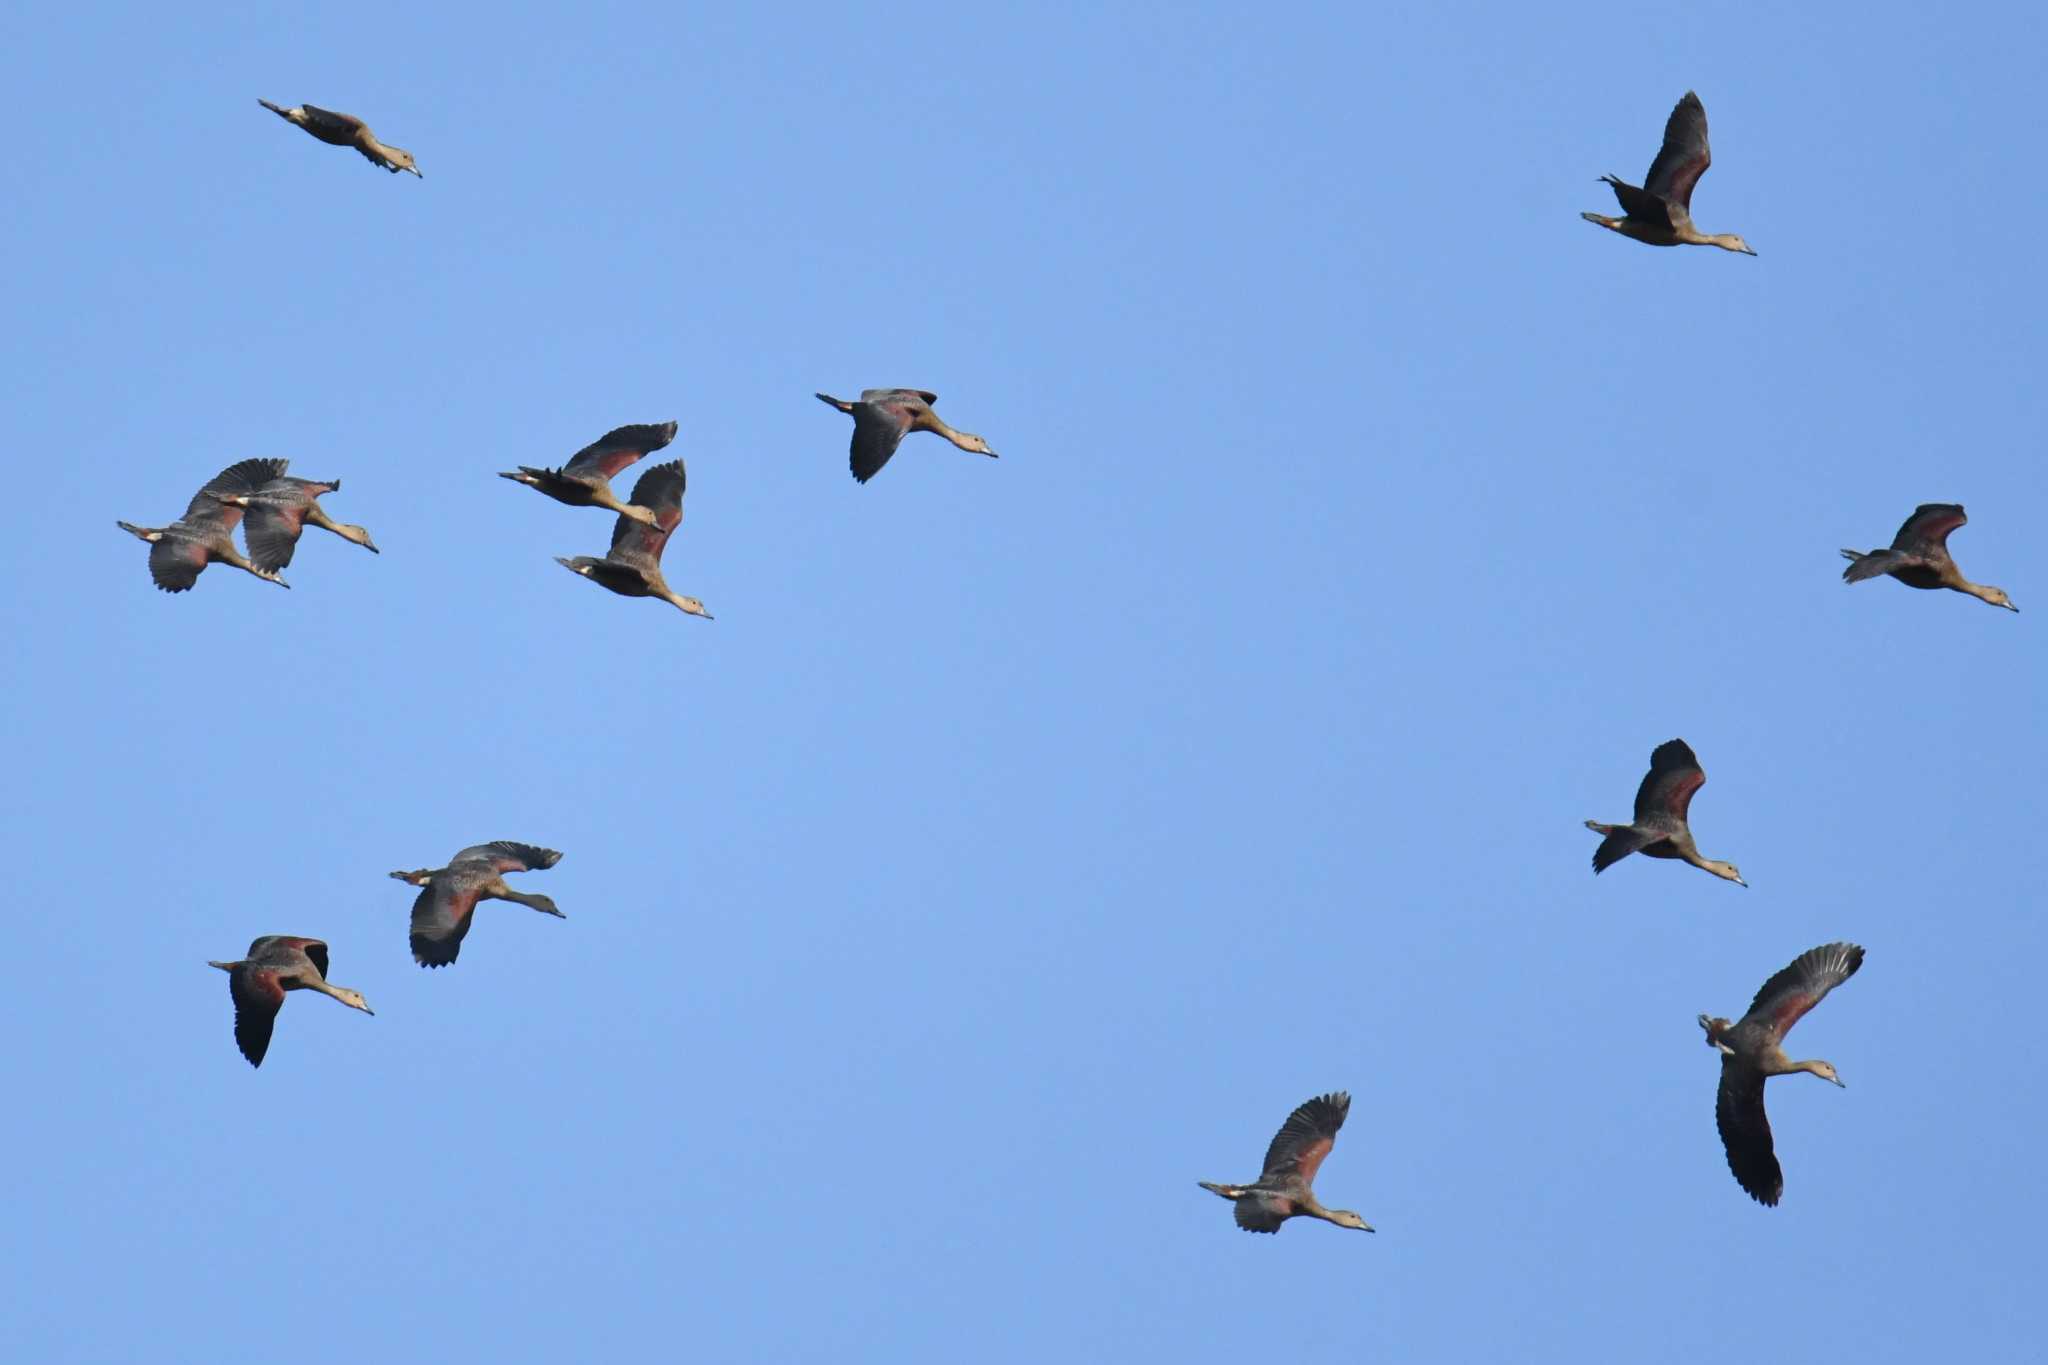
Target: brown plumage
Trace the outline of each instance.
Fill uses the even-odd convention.
[[[1345,1228],[1374,1231],[1355,1211],[1326,1209],[1315,1197],[1311,1185],[1348,1114],[1349,1093],[1336,1092],[1308,1100],[1293,1111],[1269,1145],[1260,1179],[1246,1186],[1197,1181],[1201,1187],[1234,1202],[1235,1222],[1246,1231],[1273,1233],[1291,1216],[1312,1216]]]
[[[1701,857],[1690,831],[1687,817],[1692,796],[1705,782],[1705,776],[1688,744],[1677,738],[1658,746],[1652,753],[1651,767],[1639,787],[1634,806],[1634,820],[1625,826],[1586,820],[1586,827],[1606,837],[1593,855],[1593,868],[1597,874],[1629,854],[1637,852],[1653,858],[1682,860],[1722,878],[1747,887],[1734,864]]]
[[[1757,255],[1738,234],[1702,234],[1691,221],[1689,207],[1692,190],[1711,163],[1706,116],[1698,96],[1689,90],[1669,115],[1662,144],[1640,188],[1609,174],[1599,178],[1612,187],[1626,215],[1616,218],[1589,212],[1582,213],[1582,218],[1648,245],[1670,246],[1681,244],[1713,245],[1734,252]]]
[[[864,389],[858,402],[841,400],[822,393],[814,394],[819,400],[853,417],[855,426],[850,448],[850,466],[854,479],[864,484],[886,464],[908,432],[920,430],[935,432],[965,451],[998,457],[983,437],[951,428],[931,408],[939,400],[933,392],[904,389]]]
[[[659,424],[632,424],[616,428],[576,453],[560,470],[521,466],[516,471],[502,472],[499,476],[524,484],[568,505],[604,508],[653,527],[658,519],[654,509],[619,501],[609,482],[613,476],[648,454],[665,448],[675,437],[678,427],[675,421]]]
[[[634,516],[621,515],[616,523],[609,552],[602,559],[589,556],[557,557],[557,563],[621,595],[660,598],[688,614],[712,619],[700,600],[675,593],[666,583],[659,564],[664,548],[681,519],[681,507],[686,481],[683,461],[679,459],[646,470],[635,485],[632,506],[654,512],[655,522],[650,526]]]
[[[236,463],[209,480],[192,498],[182,518],[163,528],[144,527],[117,520],[118,526],[151,545],[148,568],[158,589],[173,594],[191,589],[208,563],[225,563],[282,587],[290,587],[271,570],[250,561],[235,547],[232,532],[243,516],[242,508],[231,501],[238,496],[253,493],[284,470],[285,460],[251,459]]]
[[[1923,504],[1902,524],[1889,549],[1860,552],[1845,548],[1839,552],[1852,563],[1843,571],[1843,580],[1852,583],[1887,574],[1913,588],[1928,590],[1947,588],[2015,612],[2019,611],[2002,588],[1973,583],[1963,576],[1946,549],[1950,533],[1968,522],[1961,504]]]
[[[353,148],[372,163],[393,173],[408,171],[423,179],[412,154],[404,149],[380,142],[363,121],[351,115],[334,112],[309,105],[286,108],[260,98],[260,104],[324,143]]]
[[[279,473],[253,492],[213,495],[221,501],[245,510],[243,533],[249,549],[249,557],[261,570],[276,571],[290,564],[305,525],[316,525],[375,553],[380,553],[364,526],[334,522],[316,501],[324,494],[340,490],[340,480],[324,481],[303,479]],[[273,461],[281,469],[289,462]]]
[[[503,881],[504,873],[542,870],[553,867],[563,855],[556,851],[509,841],[498,841],[462,849],[445,868],[391,872],[390,877],[423,888],[412,907],[410,943],[415,960],[423,967],[437,968],[453,963],[470,928],[477,905],[486,898],[511,901],[553,916],[567,918],[548,896],[516,891]]]
[[[1790,1060],[1780,1045],[1786,1033],[1830,992],[1861,967],[1865,951],[1854,943],[1836,942],[1812,949],[1771,977],[1758,992],[1745,1015],[1736,1023],[1702,1014],[1698,1017],[1708,1044],[1723,1053],[1716,1103],[1716,1120],[1730,1169],[1742,1188],[1761,1204],[1775,1207],[1782,1195],[1783,1179],[1764,1105],[1764,1084],[1768,1077],[1806,1072],[1843,1086],[1834,1066],[1825,1060]]]
[[[316,990],[367,1014],[373,1014],[359,991],[327,983],[328,953],[326,942],[312,938],[272,935],[254,939],[245,959],[232,962],[209,961],[208,965],[228,972],[235,1009],[234,1033],[238,1048],[253,1067],[262,1064],[272,1037],[275,1020],[288,991],[300,989]]]

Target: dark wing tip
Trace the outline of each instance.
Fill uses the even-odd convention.
[[[441,968],[453,963],[459,955],[460,941],[442,941],[419,934],[409,936],[413,958],[422,968]]]
[[[1865,951],[1860,945],[1846,941],[1836,941],[1813,948],[1802,954],[1780,976],[1790,975],[1799,980],[1822,987],[1822,992],[1854,975],[1863,963]]]
[[[272,1037],[276,1017],[283,1002],[284,992],[272,974],[253,970],[245,961],[229,971],[229,990],[234,1009],[233,1031],[238,1050],[253,1067],[261,1065]],[[257,947],[267,941],[260,937],[252,946],[251,957],[255,956]]]
[[[1780,1039],[1803,1017],[1834,989],[1856,973],[1864,961],[1864,948],[1844,940],[1812,948],[1772,975],[1759,989],[1745,1014],[1745,1022],[1759,1021]]]
[[[244,491],[254,491],[275,478],[282,476],[289,466],[289,460],[278,458],[250,458],[235,463],[224,469],[205,485],[204,489],[226,492],[238,487]]]
[[[1721,1138],[1728,1167],[1740,1187],[1761,1205],[1775,1206],[1782,1194],[1783,1180],[1764,1103],[1764,1078],[1760,1073],[1734,1064],[1724,1055],[1716,1097],[1716,1127]]]
[[[1698,765],[1694,752],[1683,739],[1675,738],[1658,745],[1651,757],[1652,769],[1671,769]]]
[[[561,852],[512,840],[499,840],[483,846],[486,856],[508,857],[516,860],[530,871],[544,870],[555,866],[563,856]],[[503,870],[517,870],[510,867]]]
[[[635,483],[630,502],[660,512],[672,506],[678,506],[685,494],[687,485],[684,459],[678,458],[645,469]]]
[[[1773,1154],[1753,1165],[1739,1166],[1732,1153],[1729,1162],[1731,1172],[1745,1192],[1756,1202],[1765,1207],[1777,1207],[1783,1192],[1782,1168]]]
[[[1351,1099],[1347,1090],[1325,1093],[1308,1103],[1316,1109],[1317,1115],[1329,1123],[1328,1131],[1333,1132],[1340,1128],[1348,1115]]]
[[[1255,1194],[1248,1192],[1233,1202],[1233,1218],[1240,1228],[1249,1232],[1276,1233],[1284,1219],[1275,1217],[1264,1201]]]

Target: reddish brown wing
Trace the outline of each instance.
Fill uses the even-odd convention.
[[[562,856],[561,852],[511,841],[493,841],[484,845],[472,846],[461,851],[451,860],[451,865],[476,862],[487,864],[492,872],[500,874],[507,872],[541,870],[554,866]]]
[[[276,1016],[284,1001],[285,992],[274,970],[245,961],[230,970],[231,997],[235,1006],[234,1033],[239,1050],[252,1066],[260,1066],[271,1040]]]
[[[409,936],[410,947],[416,962],[423,967],[439,967],[448,965],[456,960],[461,942],[469,930],[477,898],[476,885],[458,886],[459,874],[444,868],[421,890],[412,907]]]
[[[1319,1139],[1304,1149],[1297,1160],[1296,1166],[1300,1179],[1306,1184],[1312,1184],[1322,1163],[1333,1147],[1335,1138],[1326,1136]]]
[[[1332,1147],[1348,1113],[1350,1098],[1346,1092],[1336,1092],[1309,1100],[1296,1108],[1273,1139],[1265,1158],[1262,1180],[1277,1175],[1295,1175],[1305,1184],[1311,1183]]]
[[[1953,531],[1967,522],[1963,506],[1952,504],[1926,504],[1918,507],[1902,526],[1892,542],[1891,550],[1914,555],[1930,551],[1944,553],[1946,540]]]
[[[909,430],[914,410],[895,400],[890,396],[903,391],[880,391],[880,397],[870,397],[875,391],[867,391],[852,412],[855,426],[850,446],[850,469],[858,482],[866,483],[887,463]]]
[[[278,507],[259,503],[248,510],[242,525],[249,558],[261,568],[275,572],[290,565],[303,529],[306,506]]]
[[[1650,817],[1668,815],[1684,822],[1693,795],[1706,779],[1689,745],[1680,738],[1665,742],[1653,751],[1650,770],[1642,781],[1635,799],[1635,821],[1640,824]]]
[[[190,590],[209,561],[206,545],[200,541],[181,536],[165,535],[150,546],[148,565],[153,581],[160,590],[173,593]],[[239,516],[240,508],[230,508],[234,512]]]
[[[648,454],[666,447],[677,433],[677,422],[671,421],[663,424],[636,424],[619,427],[577,452],[562,470],[571,477],[593,473],[606,480]]]
[[[1695,93],[1689,91],[1677,104],[1668,118],[1662,145],[1645,178],[1644,190],[1687,208],[1693,188],[1710,163],[1706,118],[1702,104]]]
[[[1764,1076],[1759,1072],[1724,1056],[1716,1101],[1716,1120],[1729,1167],[1741,1187],[1762,1205],[1775,1206],[1782,1195],[1783,1179],[1764,1105]]]
[[[622,515],[615,526],[608,558],[618,562],[657,567],[666,544],[682,517],[682,502],[686,487],[685,463],[679,459],[649,469],[637,480],[630,502],[655,510],[657,521],[653,527]]]
[[[1762,1028],[1777,1042],[1836,986],[1859,970],[1865,954],[1861,946],[1839,941],[1809,950],[1768,980],[1758,992],[1740,1026]]]

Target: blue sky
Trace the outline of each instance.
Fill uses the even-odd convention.
[[[4,73],[16,146],[8,441],[40,493],[6,542],[14,951],[8,1335],[26,1360],[171,1358],[884,1360],[1621,1360],[2030,1358],[2039,1347],[2040,1099],[2029,1051],[2040,949],[2044,507],[2037,11],[1402,8],[1018,8],[519,11],[362,5],[169,19],[156,7],[80,7],[18,19]],[[1869,960],[1789,1041],[1848,1081],[1771,1083],[1785,1203],[1754,1207],[1723,1166],[1697,1012],[1731,1013],[1799,951],[1845,937]],[[614,424],[675,418],[691,487],[667,574],[715,623],[576,582],[551,557],[603,551],[612,521],[495,479],[514,464],[554,464]],[[159,525],[223,465],[260,454],[344,483],[327,510],[373,530],[382,556],[309,532],[280,592],[220,567],[170,599],[114,518]],[[1290,1107],[1335,1087],[1356,1098],[1318,1191],[1381,1229],[1244,1236],[1196,1180],[1246,1180]],[[405,951],[409,891],[383,876],[498,837],[563,849],[559,867],[519,879],[569,918],[487,904],[455,967],[428,974]],[[1579,221],[1647,167],[1666,113],[1688,87],[1706,101],[1717,156],[1693,207],[1762,254],[1643,248]],[[1595,880],[1583,818],[1623,819],[1653,745],[1681,735],[1704,763],[1694,831],[1754,889],[1636,857]],[[271,931],[321,936],[376,1018],[296,994],[260,1073],[235,1055],[220,959]],[[1880,546],[1919,501],[1964,502],[1957,560],[2025,610],[1839,578],[1838,546]],[[809,395],[899,384],[938,391],[940,413],[1003,452],[994,463],[919,435],[865,488],[846,475],[848,423]],[[418,157],[424,180],[389,176],[280,124],[256,97],[350,110]]]

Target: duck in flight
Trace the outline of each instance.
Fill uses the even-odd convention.
[[[1753,256],[1757,254],[1738,234],[1703,234],[1693,224],[1689,207],[1693,189],[1711,163],[1706,117],[1699,97],[1689,90],[1668,117],[1663,143],[1640,188],[1611,175],[1599,177],[1612,188],[1625,214],[1618,218],[1590,212],[1581,213],[1584,219],[1646,244],[1662,246],[1685,244],[1708,245]]]
[[[2003,588],[1973,583],[1964,577],[1949,554],[1946,542],[1951,533],[1968,522],[1962,506],[1953,504],[1925,504],[1918,507],[1899,530],[1889,548],[1862,552],[1844,548],[1840,553],[1852,562],[1843,573],[1843,580],[1852,583],[1887,574],[1911,587],[1928,590],[1947,588],[2014,612],[2019,612]]]
[[[1732,1175],[1746,1192],[1763,1206],[1776,1206],[1783,1192],[1783,1178],[1764,1104],[1764,1083],[1771,1076],[1810,1073],[1841,1087],[1843,1083],[1832,1063],[1824,1060],[1791,1060],[1780,1047],[1785,1034],[1835,987],[1856,973],[1864,959],[1864,948],[1848,942],[1835,942],[1808,951],[1766,981],[1739,1022],[1699,1015],[1707,1043],[1723,1055],[1716,1102],[1717,1125]]]
[[[259,104],[323,142],[331,145],[352,147],[372,163],[393,173],[409,171],[419,178],[423,178],[410,151],[380,142],[363,121],[353,116],[306,105],[287,108],[259,98]]]
[[[1360,1215],[1352,1211],[1327,1209],[1315,1197],[1311,1185],[1347,1116],[1351,1097],[1345,1092],[1335,1092],[1306,1101],[1295,1109],[1270,1143],[1259,1180],[1244,1186],[1199,1181],[1201,1187],[1234,1202],[1234,1220],[1245,1231],[1275,1233],[1287,1219],[1297,1216],[1312,1216],[1344,1228],[1375,1231]]]
[[[1585,820],[1586,827],[1605,836],[1592,857],[1596,875],[1631,853],[1641,852],[1648,857],[1681,860],[1739,885],[1747,886],[1734,864],[1701,857],[1689,828],[1687,814],[1692,796],[1705,782],[1705,775],[1688,744],[1676,738],[1655,748],[1650,767],[1636,794],[1633,821],[1625,826]]]
[[[855,426],[850,449],[850,468],[856,481],[866,483],[887,463],[905,436],[914,430],[936,432],[960,449],[998,458],[982,436],[953,429],[931,409],[938,399],[935,393],[905,389],[865,389],[857,402],[838,399],[823,393],[814,394],[820,401],[853,417]]]
[[[367,1014],[374,1014],[359,991],[330,984],[325,978],[328,967],[328,951],[325,941],[302,937],[271,935],[254,939],[244,960],[229,962],[209,961],[208,965],[228,972],[235,1011],[234,1034],[240,1052],[254,1068],[262,1063],[271,1040],[276,1018],[289,990],[313,989]]]

